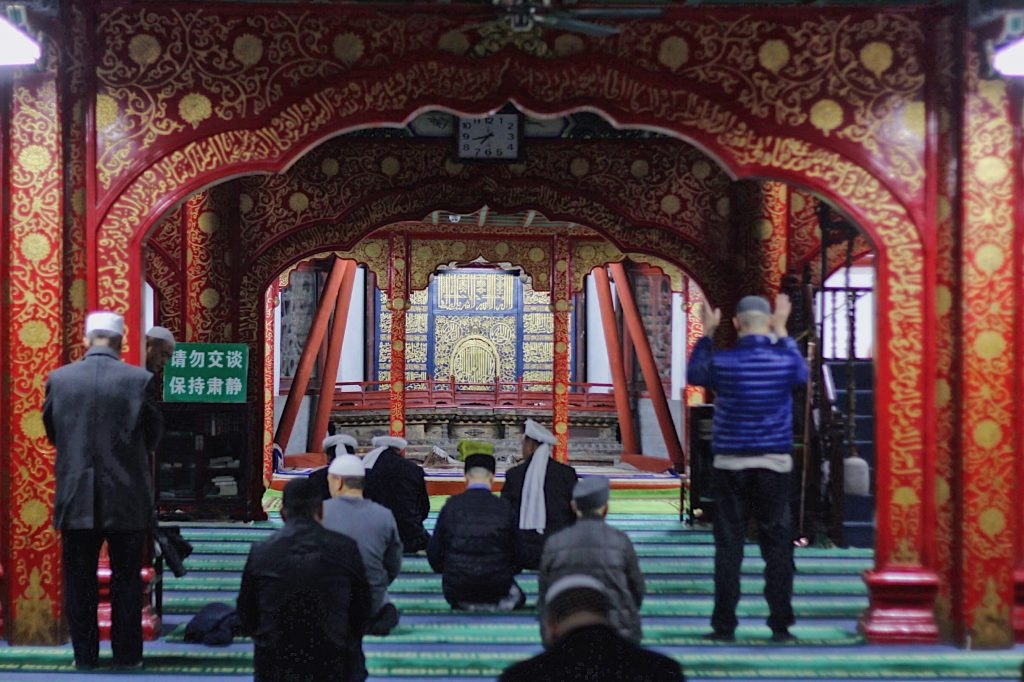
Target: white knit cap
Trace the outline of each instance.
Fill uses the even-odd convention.
[[[99,311],[88,314],[86,321],[85,332],[87,334],[97,331],[105,331],[114,333],[118,335],[124,335],[124,320],[122,316],[112,312],[104,311]]]
[[[583,588],[593,590],[605,595],[607,595],[608,591],[605,585],[596,578],[585,574],[570,574],[555,580],[548,588],[544,596],[544,601],[549,604],[560,594],[572,589],[579,589]]]
[[[399,450],[405,450],[409,444],[404,438],[389,436],[377,436],[372,439],[372,444],[375,448],[379,447],[386,448],[395,448]]]
[[[328,467],[328,474],[344,477],[365,477],[365,470],[362,459],[355,455],[343,454],[335,458]]]
[[[540,443],[545,443],[551,445],[557,444],[557,439],[552,432],[551,432],[537,422],[531,419],[527,419],[525,423],[524,435],[529,438]]]
[[[173,350],[176,344],[176,342],[172,332],[166,328],[161,326],[154,326],[148,330],[145,337],[159,340],[169,344],[170,348]]]
[[[358,447],[358,441],[352,436],[345,434],[336,434],[338,435],[327,436],[322,443],[322,449],[326,451],[329,447],[341,445],[349,446],[355,451]]]

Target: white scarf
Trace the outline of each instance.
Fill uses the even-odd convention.
[[[547,462],[550,456],[551,446],[542,442],[536,449],[532,455],[524,477],[523,489],[520,510],[519,528],[525,530],[533,530],[543,533],[546,525],[546,508],[544,492],[544,487],[546,476]]]
[[[378,447],[366,453],[363,457],[363,464],[365,469],[372,469],[380,455],[387,447]]]

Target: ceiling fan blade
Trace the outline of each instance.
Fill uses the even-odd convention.
[[[536,23],[546,26],[595,37],[605,37],[617,34],[621,31],[618,28],[579,20],[565,15],[547,15],[537,14],[533,18]]]
[[[605,9],[595,8],[582,8],[569,10],[573,17],[580,18],[651,18],[660,17],[663,13],[663,9],[659,8],[609,8]]]

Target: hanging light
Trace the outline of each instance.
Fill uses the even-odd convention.
[[[0,66],[13,66],[34,65],[41,58],[41,49],[40,44],[27,35],[6,16],[0,15]],[[7,8],[9,14],[13,13],[23,15],[23,9],[19,6],[12,6]]]
[[[995,50],[993,58],[993,66],[995,70],[1003,76],[1018,77],[1024,76],[1024,36]]]

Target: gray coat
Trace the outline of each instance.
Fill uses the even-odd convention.
[[[47,437],[56,448],[56,488],[54,508],[54,527],[61,530],[88,529],[123,531],[149,529],[153,523],[154,501],[150,455],[158,441],[161,419],[149,385],[154,376],[147,370],[122,362],[114,350],[100,345],[89,349],[83,359],[52,371],[46,383],[43,417]]]
[[[390,510],[370,500],[352,497],[337,497],[324,502],[322,524],[327,529],[347,536],[356,541],[362,558],[371,595],[370,615],[376,615],[384,605],[390,601],[386,590],[401,570],[403,548],[394,518]]]
[[[645,583],[632,542],[624,532],[609,525],[600,519],[585,518],[549,537],[544,545],[539,574],[539,610],[543,610],[543,596],[551,584],[560,577],[572,574],[587,574],[599,580],[608,588],[611,601],[610,622],[623,636],[639,644],[642,637],[641,620],[639,612],[645,592]]]

